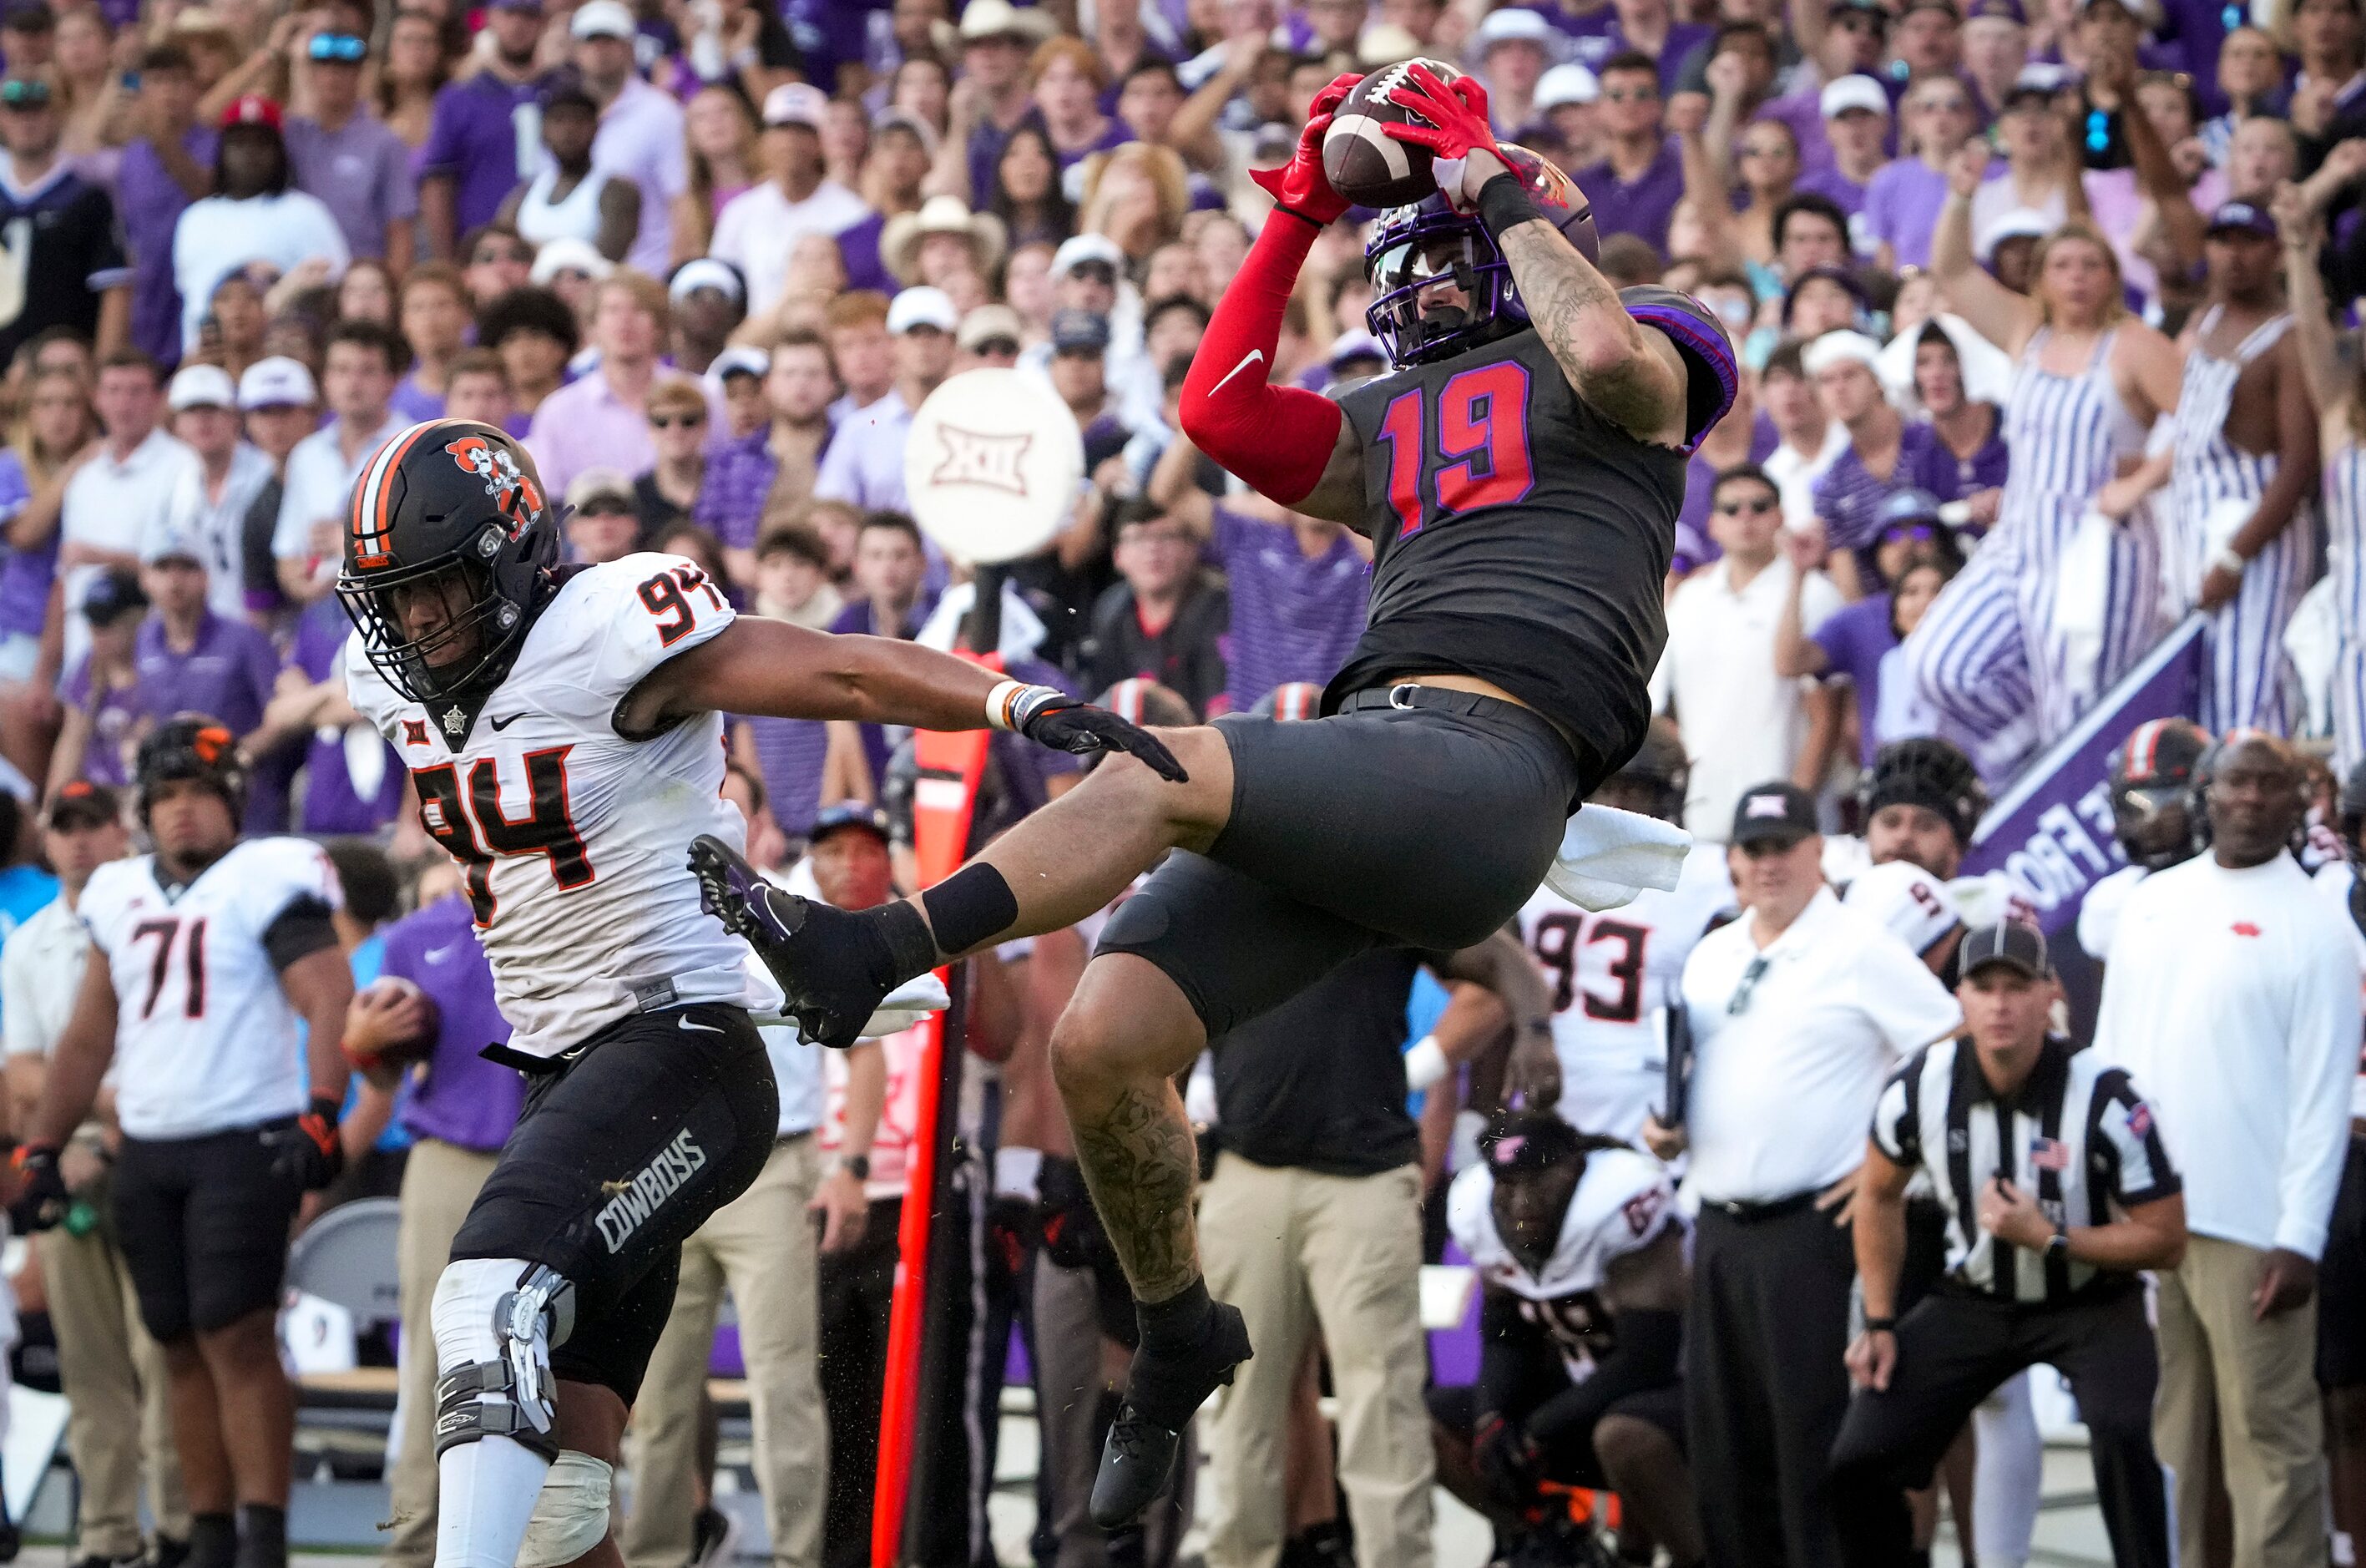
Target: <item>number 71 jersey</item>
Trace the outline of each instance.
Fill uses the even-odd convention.
[[[648,739],[626,739],[613,725],[619,703],[662,662],[722,633],[735,614],[701,570],[683,558],[645,552],[569,572],[525,637],[508,672],[473,716],[446,703],[426,707],[394,692],[349,637],[344,666],[351,700],[394,744],[412,775],[423,829],[461,863],[502,1013],[513,1028],[509,1049],[533,1056],[556,1056],[626,1014],[700,999],[765,1009],[779,1005],[767,982],[750,976],[746,946],[703,909],[686,863],[693,838],[703,832],[744,844],[744,819],[720,795],[726,768],[722,716],[707,712]]]

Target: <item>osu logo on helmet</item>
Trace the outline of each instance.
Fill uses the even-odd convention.
[[[511,522],[510,537],[514,539],[522,529],[531,524],[543,508],[543,500],[537,485],[520,469],[511,450],[495,446],[482,436],[469,435],[447,444],[445,449],[461,468],[486,480],[486,493],[493,498],[496,509]]]

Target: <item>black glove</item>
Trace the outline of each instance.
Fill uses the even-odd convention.
[[[276,1177],[297,1184],[303,1192],[325,1189],[341,1173],[345,1160],[337,1130],[342,1107],[338,1099],[316,1094],[311,1098],[310,1110],[288,1125],[265,1131],[262,1137],[271,1154],[271,1168]]]
[[[1537,1448],[1520,1424],[1493,1414],[1482,1416],[1473,1435],[1473,1461],[1494,1501],[1515,1511],[1524,1510],[1537,1501]]]
[[[1112,713],[1073,698],[1054,687],[1027,684],[1008,697],[1008,728],[1044,746],[1079,756],[1116,750],[1132,754],[1169,782],[1188,782],[1188,774],[1168,749],[1152,734]]]
[[[49,1145],[28,1144],[17,1146],[10,1161],[18,1181],[17,1196],[8,1210],[10,1224],[19,1233],[29,1234],[52,1228],[63,1220],[70,1202],[70,1194],[60,1168],[58,1148]]]

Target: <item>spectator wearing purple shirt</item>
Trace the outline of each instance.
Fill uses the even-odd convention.
[[[135,638],[149,604],[135,570],[112,567],[92,577],[79,602],[91,632],[88,651],[68,672],[59,693],[65,711],[59,739],[52,751],[47,795],[76,777],[116,787],[129,782],[130,752],[139,716],[136,698]]]
[[[402,277],[398,295],[398,326],[413,356],[411,368],[397,384],[388,405],[397,414],[412,423],[444,416],[452,363],[467,349],[472,320],[465,277],[457,269],[445,264],[431,263],[413,267]]]
[[[1534,101],[1544,72],[1553,62],[1552,32],[1545,18],[1536,12],[1516,7],[1505,7],[1489,12],[1482,20],[1476,33],[1478,58],[1476,71],[1487,86],[1490,114],[1498,135],[1516,141],[1538,113]],[[1587,39],[1588,44],[1599,43],[1599,37]],[[1616,51],[1604,50],[1602,59]]]
[[[1824,85],[1818,100],[1825,138],[1833,156],[1830,164],[1805,173],[1797,183],[1797,190],[1825,196],[1850,218],[1851,247],[1858,254],[1873,254],[1876,241],[1859,218],[1865,206],[1868,184],[1888,161],[1884,146],[1891,120],[1889,99],[1881,83],[1872,76],[1858,74],[1840,78]]]
[[[1046,133],[1064,175],[1094,152],[1110,150],[1132,139],[1132,133],[1121,122],[1101,111],[1098,97],[1109,83],[1106,72],[1095,47],[1080,39],[1063,36],[1038,49],[1030,62],[1029,73],[1034,120]]]
[[[419,209],[418,189],[410,171],[411,148],[361,102],[362,73],[367,54],[366,13],[333,7],[334,28],[314,33],[304,45],[313,114],[287,118],[285,135],[297,186],[326,204],[355,258],[411,260],[414,252],[413,227]]]
[[[37,491],[51,485],[66,463],[91,439],[96,430],[82,371],[60,367],[31,374],[22,393],[23,441],[0,448],[0,530],[15,525]],[[41,669],[41,648],[60,549],[56,492],[52,491],[46,521],[27,518],[26,525],[39,535],[21,547],[0,546],[0,686],[39,679],[45,686],[56,674],[55,668]]]
[[[1871,554],[1886,501],[1910,486],[1916,447],[1934,440],[1927,425],[1909,426],[1887,400],[1876,373],[1880,344],[1853,330],[1825,333],[1805,346],[1802,362],[1827,417],[1847,432],[1848,446],[1812,487],[1814,512],[1835,558],[1854,552],[1856,585],[1870,586]],[[1845,592],[1851,587],[1847,559],[1836,558],[1829,565]]]
[[[1714,25],[1676,21],[1666,0],[1614,0],[1612,18],[1597,39],[1582,40],[1575,52],[1580,62],[1596,66],[1627,52],[1639,52],[1657,62],[1663,96],[1677,91],[1684,61],[1696,48],[1708,41],[1718,31]]]
[[[181,302],[174,276],[172,242],[180,215],[195,198],[209,192],[220,134],[194,121],[198,93],[192,63],[184,46],[166,42],[144,51],[136,105],[140,134],[123,148],[116,176],[117,207],[131,266],[130,342],[166,367],[177,364],[181,354]]]
[[[1664,257],[1669,222],[1684,191],[1682,160],[1675,140],[1664,133],[1659,69],[1649,56],[1631,52],[1610,59],[1598,72],[1601,90],[1596,109],[1608,155],[1602,162],[1574,174],[1576,181],[1595,207],[1597,231],[1603,237],[1620,232],[1636,234]]]
[[[1983,530],[1993,525],[2011,457],[2002,434],[2000,412],[1995,404],[1967,398],[1959,355],[1944,328],[1934,322],[1925,324],[1917,337],[1913,388],[1935,438],[1919,449],[1912,466],[1912,483],[1934,494],[1941,502],[1965,502],[1970,509],[1969,526]]]
[[[251,747],[269,750],[281,740],[303,737],[305,784],[294,827],[307,835],[371,835],[393,820],[401,802],[405,773],[400,756],[346,700],[341,653],[354,628],[338,600],[325,599],[308,606],[298,621],[288,667],[279,673],[276,692]]]
[[[445,85],[436,96],[427,141],[417,154],[420,209],[431,254],[441,260],[455,257],[458,237],[491,221],[539,147],[538,98],[544,82],[535,68],[535,51],[543,28],[540,0],[495,0],[485,12],[485,28],[494,45],[490,58],[475,73]]]
[[[1813,57],[1800,73],[1803,85],[1761,107],[1759,116],[1784,119],[1797,138],[1802,171],[1812,173],[1831,166],[1833,151],[1826,137],[1821,96],[1824,85],[1853,74],[1863,74],[1876,81],[1896,101],[1884,70],[1888,52],[1887,39],[1890,13],[1878,0],[1842,0],[1830,8],[1820,39],[1798,39]]]
[[[1755,393],[1751,377],[1740,378],[1734,406],[1694,452],[1687,464],[1685,497],[1676,525],[1676,548],[1670,570],[1680,577],[1719,558],[1722,552],[1714,540],[1709,525],[1712,500],[1718,475],[1741,465],[1761,466],[1781,443],[1770,421],[1755,416]]]
[[[278,675],[278,657],[262,630],[217,615],[208,606],[208,576],[201,542],[168,527],[152,529],[141,547],[141,585],[152,606],[133,637],[134,706],[139,717],[152,726],[186,712],[212,716],[243,740],[260,728]],[[243,825],[247,832],[284,831],[287,818],[285,773],[258,765],[254,770]]]
[[[971,0],[960,17],[961,77],[975,90],[954,97],[951,130],[941,144],[931,186],[964,194],[972,209],[984,210],[993,194],[995,170],[1008,138],[1030,115],[1028,67],[1032,48],[1050,36],[1053,25],[1047,14],[1032,7],[1021,9],[1004,0]],[[966,170],[966,190],[952,184],[957,171]]]
[[[395,1115],[413,1138],[402,1173],[397,1259],[404,1334],[400,1397],[411,1410],[432,1408],[437,1364],[431,1326],[433,1293],[454,1237],[521,1111],[525,1081],[521,1074],[481,1057],[487,1045],[507,1043],[511,1029],[498,1010],[490,966],[474,928],[469,902],[456,888],[431,897],[429,889],[437,878],[452,889],[457,870],[446,863],[432,870],[422,886],[423,907],[384,929],[380,984],[362,990],[348,1010],[344,1044],[365,1053],[425,1043],[424,1069],[408,1082]],[[437,1522],[437,1474],[433,1444],[405,1442],[389,1475],[397,1521],[386,1549],[389,1562],[422,1564],[433,1559]],[[381,1082],[370,1084],[368,1095],[381,1098],[393,1092]],[[420,994],[381,983],[389,978],[411,983]]]
[[[1874,242],[1876,265],[1883,273],[1894,273],[1902,266],[1928,267],[1932,237],[1947,192],[1946,166],[1978,128],[1978,114],[1970,88],[1958,78],[1936,75],[1914,84],[1900,103],[1908,153],[1878,169],[1868,183],[1862,212],[1861,233]]]

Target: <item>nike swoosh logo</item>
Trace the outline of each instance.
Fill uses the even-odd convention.
[[[721,1033],[725,1032],[719,1027],[698,1023],[685,1013],[679,1018],[678,1026],[682,1031]]]
[[[426,950],[423,954],[425,961],[431,964],[441,964],[446,961],[456,949],[456,942],[441,948]]]
[[[502,730],[524,716],[522,713],[501,717],[489,718],[489,722],[493,729],[497,731]]]
[[[1210,389],[1210,397],[1218,391],[1235,376],[1265,358],[1263,350],[1253,350]]]

